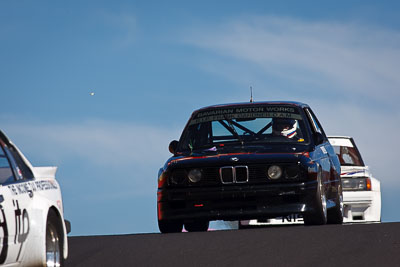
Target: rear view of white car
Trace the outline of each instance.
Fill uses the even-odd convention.
[[[0,130],[0,265],[5,266],[62,266],[68,254],[67,234],[70,230],[70,222],[64,221],[62,197],[60,187],[55,178],[56,167],[33,167],[30,163],[14,144]]]
[[[381,198],[380,181],[373,177],[367,165],[365,165],[354,141],[352,137],[334,136],[328,137],[328,138],[332,146],[333,146],[341,164],[341,174],[343,194],[344,210],[344,222],[381,222]]]

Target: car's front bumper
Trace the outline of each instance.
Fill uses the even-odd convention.
[[[292,214],[302,214],[314,211],[313,201],[317,188],[316,180],[308,182],[304,182],[280,184],[258,185],[236,185],[198,188],[194,187],[189,188],[159,189],[158,194],[158,220],[192,220],[196,219],[211,220],[231,220],[261,218],[272,218]]]

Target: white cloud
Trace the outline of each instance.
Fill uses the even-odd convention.
[[[276,17],[254,17],[241,20],[233,21],[218,26],[214,25],[200,29],[191,29],[184,39],[186,43],[214,52],[214,59],[208,64],[203,62],[205,68],[223,75],[233,80],[248,85],[254,81],[263,82],[258,88],[270,88],[270,82],[274,79],[289,81],[295,83],[300,87],[312,86],[321,90],[334,90],[340,95],[353,97],[361,94],[369,100],[389,104],[393,107],[397,105],[397,100],[400,96],[400,76],[397,71],[400,67],[400,32],[354,23],[312,22]],[[231,60],[236,60],[240,67],[232,67]],[[215,55],[222,57],[216,68]],[[243,80],[243,77],[253,77],[253,80]]]
[[[137,27],[137,22],[136,17],[130,14],[119,14],[121,15],[116,15],[112,17],[112,21],[116,24],[116,26],[121,28],[122,32],[121,36],[119,40],[121,46],[128,46],[133,44],[136,40],[138,25]]]
[[[2,129],[15,143],[35,166],[55,165],[61,167],[56,177],[64,177],[68,180],[63,181],[71,184],[89,184],[95,182],[96,191],[87,191],[79,197],[94,201],[98,199],[107,199],[111,200],[128,198],[134,196],[154,195],[158,170],[171,155],[168,150],[168,145],[170,141],[179,137],[181,129],[168,129],[150,125],[136,125],[132,123],[115,122],[100,120],[87,121],[65,124],[36,123],[23,121],[13,116],[15,123],[3,117],[1,119]]]
[[[66,124],[46,124],[40,123],[36,124],[24,123],[13,124],[11,123],[3,123],[3,127],[7,129],[13,139],[20,139],[23,143],[26,149],[40,151],[52,159],[55,157],[61,160],[65,158],[74,157],[85,159],[89,162],[98,165],[102,165],[107,164],[114,167],[130,163],[141,165],[153,160],[159,160],[164,159],[169,156],[168,147],[169,141],[178,136],[178,132],[171,132],[171,130],[149,125],[137,125],[130,123],[122,123],[96,120],[83,122]]]
[[[108,10],[98,10],[96,17],[96,22],[99,17],[103,28],[109,31],[109,38],[111,35],[110,41],[112,41],[115,46],[119,48],[125,48],[130,46],[134,44],[137,39],[138,29],[137,17],[133,14],[127,11],[115,12],[111,12]]]

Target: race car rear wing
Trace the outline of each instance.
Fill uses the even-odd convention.
[[[38,179],[55,179],[55,175],[58,167],[54,166],[51,166],[47,167],[33,167],[32,170],[34,174],[34,177]]]

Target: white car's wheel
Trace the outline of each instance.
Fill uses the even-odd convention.
[[[46,267],[58,267],[63,266],[63,245],[61,232],[60,225],[58,217],[53,213],[55,212],[50,211],[48,216],[46,230]]]

